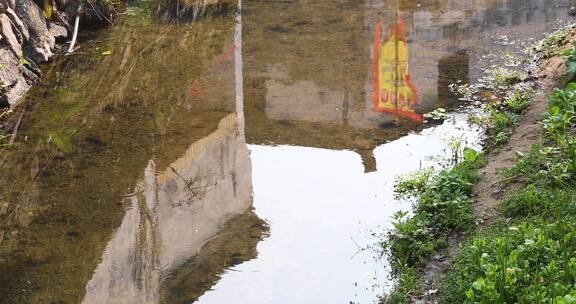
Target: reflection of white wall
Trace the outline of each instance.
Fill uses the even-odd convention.
[[[231,114],[220,121],[219,127],[215,132],[191,145],[183,156],[170,165],[179,173],[175,174],[170,168],[156,176],[154,164],[151,160],[145,171],[145,177],[138,187],[140,191],[128,197],[132,206],[126,213],[122,223],[107,246],[101,262],[86,287],[85,304],[142,303],[157,303],[159,299],[161,279],[198,252],[209,239],[215,236],[227,220],[234,216],[248,211],[252,202],[251,167],[249,155],[244,139],[236,129],[236,114]],[[190,186],[196,191],[193,195],[182,179],[195,181]]]
[[[296,120],[339,124],[342,120],[342,113],[338,110],[341,105],[343,100],[343,96],[342,92],[330,90],[324,90],[311,81],[301,81],[291,84],[284,84],[275,80],[268,80],[266,83],[267,90],[266,105],[266,113],[270,119],[281,120]]]
[[[268,118],[275,120],[284,120],[301,121],[340,125],[346,123],[357,128],[377,128],[380,123],[389,121],[391,116],[372,111],[370,104],[358,106],[352,103],[364,103],[364,100],[355,100],[343,89],[337,90],[327,87],[322,87],[311,81],[291,81],[284,71],[283,67],[276,65],[268,66],[266,86],[266,113]]]
[[[342,92],[320,87],[311,81],[291,81],[280,66],[274,65],[268,67],[266,86],[266,113],[268,118],[276,120],[295,120],[339,124],[342,120],[342,114],[340,108],[344,98]]]

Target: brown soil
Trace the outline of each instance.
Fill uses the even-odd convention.
[[[548,97],[551,91],[564,81],[565,69],[562,57],[554,57],[543,61],[541,70],[537,73],[535,87],[537,92],[532,103],[522,115],[522,119],[514,131],[509,140],[496,154],[491,155],[485,167],[480,170],[482,178],[475,187],[474,192],[477,199],[475,209],[481,220],[480,229],[484,230],[490,228],[497,216],[497,205],[507,191],[517,186],[514,181],[505,179],[501,173],[503,169],[511,167],[514,163],[518,153],[527,153],[533,145],[538,143],[540,134],[539,118],[548,108]],[[451,239],[450,247],[444,255],[435,255],[421,273],[420,282],[425,296],[413,299],[412,303],[436,303],[439,288],[459,250],[463,236],[455,234]],[[576,32],[572,32],[564,41],[563,45],[571,45],[576,39]]]

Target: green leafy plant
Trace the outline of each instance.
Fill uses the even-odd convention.
[[[31,64],[24,56],[22,52],[19,56],[19,64],[24,65],[30,67],[31,67]]]
[[[576,84],[570,84],[563,90],[557,90],[550,96],[549,109],[542,117],[542,143],[533,146],[529,152],[521,155],[516,164],[505,172],[506,176],[524,185],[508,194],[500,203],[499,210],[502,216],[493,228],[473,238],[463,248],[448,279],[442,288],[442,303],[576,303],[576,133]]]
[[[566,69],[569,80],[573,80],[575,75],[576,77],[576,45],[566,50],[561,53],[561,56],[564,58],[565,62]]]
[[[430,179],[434,174],[435,170],[433,166],[420,170],[396,177],[395,181],[394,190],[395,198],[398,199],[413,197],[420,193],[424,190]]]

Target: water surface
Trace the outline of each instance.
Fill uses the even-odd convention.
[[[566,15],[567,1],[523,0],[382,1],[320,0],[315,1],[244,1],[240,14],[220,7],[204,18],[192,22],[188,13],[175,16],[167,4],[164,11],[152,10],[147,1],[130,1],[127,14],[112,27],[85,37],[77,54],[59,57],[43,68],[45,77],[10,118],[6,125],[21,124],[13,146],[3,148],[0,162],[0,303],[373,303],[392,286],[386,264],[371,247],[379,240],[374,236],[390,228],[390,218],[396,211],[409,209],[411,204],[393,199],[394,176],[434,164],[450,154],[446,141],[458,137],[477,147],[480,131],[466,123],[466,110],[448,88],[451,83],[474,82],[488,63],[483,55],[518,49],[518,45],[500,42],[541,36]],[[450,109],[451,117],[441,124],[424,123],[421,115],[441,106]]]

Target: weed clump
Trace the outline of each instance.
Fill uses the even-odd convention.
[[[412,216],[405,212],[398,212],[393,219],[394,230],[389,232],[387,240],[382,243],[384,250],[388,252],[393,272],[398,276],[398,282],[395,291],[385,300],[389,303],[405,303],[410,293],[418,292],[419,288],[415,275],[416,271],[424,266],[429,257],[435,253],[439,253],[448,246],[450,236],[456,233],[464,233],[471,230],[476,225],[473,207],[472,188],[478,177],[478,169],[483,163],[483,159],[479,153],[469,148],[461,150],[457,144],[453,153],[457,162],[453,168],[442,170],[434,176],[434,169],[426,169],[397,179],[395,193],[402,196],[414,196],[416,200]]]

